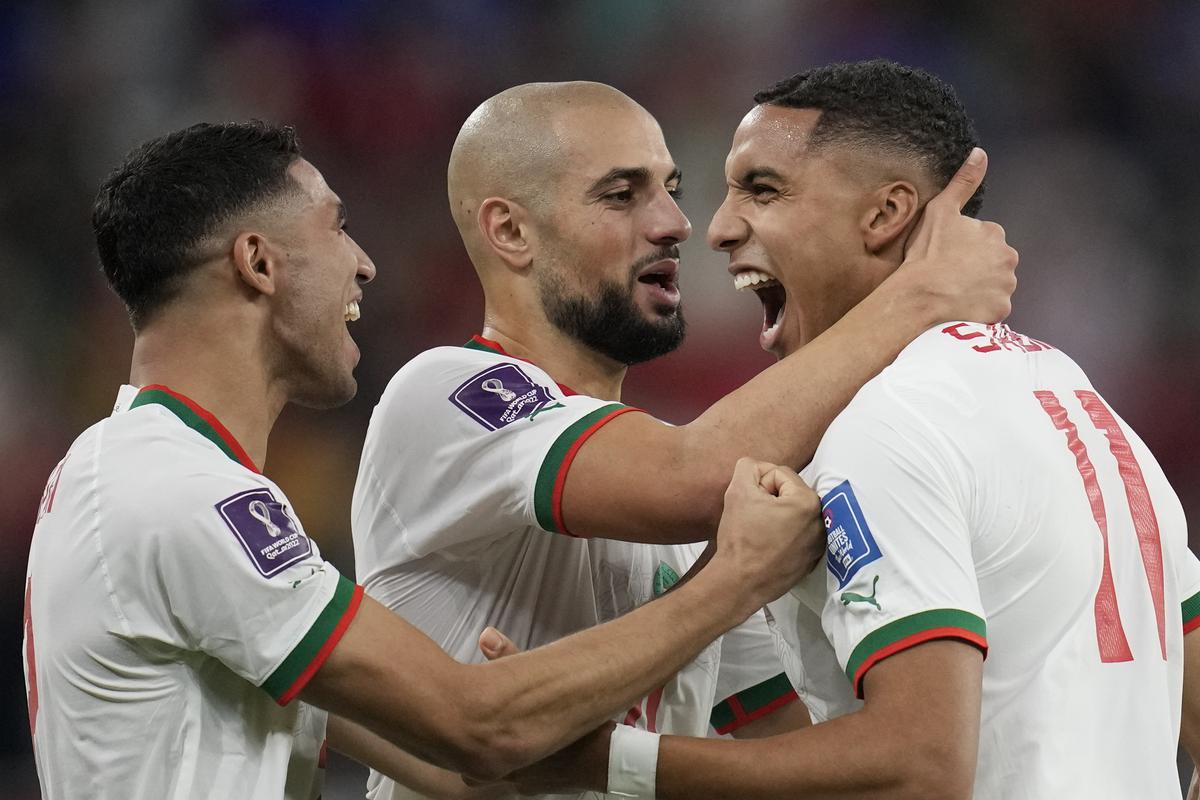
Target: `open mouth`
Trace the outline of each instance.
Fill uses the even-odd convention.
[[[764,312],[762,329],[760,340],[764,348],[769,349],[778,333],[786,303],[786,293],[779,281],[765,273],[755,270],[743,270],[734,276],[735,289],[739,291],[754,291],[762,304]]]
[[[678,267],[674,261],[662,262],[662,269],[649,271],[636,277],[638,282],[650,288],[650,293],[657,306],[676,306],[680,301],[680,295],[678,277]]]
[[[356,321],[360,318],[361,314],[359,303],[357,300],[347,303],[344,312],[344,321],[349,322]]]

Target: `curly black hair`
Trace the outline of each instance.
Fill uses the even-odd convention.
[[[832,64],[809,70],[779,82],[753,95],[755,103],[792,108],[819,109],[822,113],[810,136],[810,148],[834,142],[885,149],[916,160],[944,187],[979,141],[973,125],[952,87],[929,72],[880,59],[870,61]],[[984,190],[982,184],[962,211],[974,217],[981,207]]]
[[[302,156],[295,129],[256,121],[245,123],[199,124],[150,140],[135,148],[102,184],[93,208],[92,221],[101,265],[108,282],[125,303],[135,331],[141,328],[157,310],[178,294],[183,279],[198,263],[197,246],[221,223],[280,195],[294,185],[286,170]]]

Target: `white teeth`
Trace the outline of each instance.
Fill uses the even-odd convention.
[[[355,321],[359,319],[361,315],[360,309],[358,301],[352,301],[346,305],[344,319],[348,322]]]
[[[757,270],[750,269],[741,271],[734,275],[734,283],[735,289],[739,291],[754,288],[762,288],[758,285],[772,285],[778,283],[773,277]]]

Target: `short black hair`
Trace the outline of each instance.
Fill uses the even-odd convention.
[[[102,184],[93,207],[92,223],[102,268],[110,285],[125,303],[135,331],[141,328],[155,312],[176,295],[186,274],[199,263],[198,245],[221,223],[278,196],[295,185],[286,170],[301,157],[299,140],[294,128],[253,121],[244,123],[198,124],[152,139],[135,148]]]
[[[859,62],[833,64],[802,72],[755,94],[754,103],[792,108],[819,109],[822,113],[811,134],[810,147],[834,142],[892,150],[919,161],[944,187],[979,141],[975,129],[953,87],[930,73],[882,59]],[[981,185],[962,211],[974,217],[980,208],[985,187]]]

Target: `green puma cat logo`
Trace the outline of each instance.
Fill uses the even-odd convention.
[[[877,610],[883,610],[876,599],[876,593],[879,577],[877,574],[872,581],[872,593],[869,597],[852,592],[844,592],[840,597],[842,604],[846,606],[853,602],[864,602],[875,606]]]
[[[565,407],[563,403],[555,402],[550,404],[541,406],[532,413],[527,419],[527,420],[531,421],[538,415],[546,411]]]

